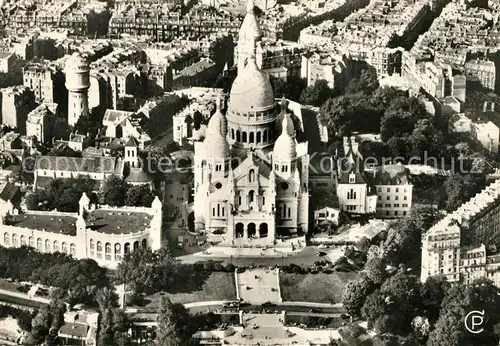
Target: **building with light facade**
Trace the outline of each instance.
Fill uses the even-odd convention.
[[[361,215],[371,214],[381,218],[397,218],[409,215],[412,205],[412,198],[413,186],[410,181],[410,172],[401,164],[386,164],[371,168],[365,167],[363,159],[359,151],[359,142],[357,136],[343,137],[344,156],[340,158],[337,165],[338,173],[338,180],[336,188],[340,209],[348,214]]]
[[[0,208],[0,222],[3,235],[0,240],[3,247],[11,247],[30,246],[41,252],[52,253],[59,252],[69,254],[78,259],[90,258],[95,260],[98,264],[112,269],[116,268],[123,256],[141,247],[149,247],[155,251],[161,247],[162,225],[162,202],[156,197],[150,208],[142,207],[112,207],[102,206],[98,208],[90,204],[90,199],[83,193],[79,203],[79,213],[74,213],[31,211],[18,211],[10,202],[10,208]]]
[[[84,117],[89,115],[89,110],[88,91],[90,87],[90,68],[87,61],[86,62],[80,53],[76,52],[66,61],[66,87],[68,90],[68,123],[70,126],[74,126],[80,117]]]
[[[307,142],[297,143],[295,137],[296,129],[286,105],[286,100],[282,100],[280,108],[274,97],[272,87],[266,74],[258,68],[255,58],[256,44],[261,34],[253,9],[253,2],[250,0],[247,9],[247,13],[240,30],[239,43],[238,70],[238,74],[231,88],[226,114],[222,113],[220,97],[217,103],[217,110],[210,120],[206,132],[206,136],[203,142],[195,142],[194,173],[194,226],[196,231],[223,233],[223,243],[232,246],[255,244],[270,246],[274,245],[278,236],[308,231],[308,165]]]
[[[500,220],[498,216],[500,212],[500,180],[497,180],[490,185],[456,210],[448,214],[429,229],[422,237],[421,281],[425,282],[428,277],[440,275],[445,277],[449,282],[461,282],[468,284],[477,278],[484,277],[492,280],[496,285],[500,287],[500,256],[497,250],[500,238]]]
[[[54,127],[54,124],[58,115],[58,105],[55,103],[43,103],[28,114],[26,124],[26,135],[30,137],[34,137],[41,143],[45,143],[52,140]]]

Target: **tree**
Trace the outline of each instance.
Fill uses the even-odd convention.
[[[137,206],[150,207],[154,199],[154,195],[152,194],[150,186],[147,184],[142,185],[138,185],[132,186],[127,190],[125,198],[125,204],[128,206]]]
[[[446,295],[450,285],[444,276],[439,276],[437,277],[429,277],[426,281],[421,287],[420,296],[422,300],[422,305],[429,319],[434,324],[439,315],[440,310],[442,301]]]
[[[34,177],[35,165],[36,160],[34,156],[27,156],[22,158],[21,166],[19,169],[13,172],[12,177],[13,181],[18,183],[22,185],[32,185],[34,181]]]
[[[372,293],[374,286],[373,282],[367,279],[361,279],[349,282],[344,292],[343,297],[343,305],[348,314],[355,317],[360,317],[362,308],[368,295]]]
[[[379,88],[379,84],[377,76],[375,69],[367,65],[362,71],[359,78],[352,78],[348,84],[345,91],[346,94],[351,94],[362,93],[370,95]]]
[[[446,206],[446,211],[452,211],[456,209],[471,198],[484,187],[484,176],[471,174],[452,173],[445,181],[444,185],[447,197]]]
[[[88,176],[78,176],[77,178],[65,179],[58,179],[52,180],[46,190],[36,190],[26,196],[26,204],[29,210],[51,210],[56,209],[63,212],[75,212],[79,210],[79,201],[83,193],[86,193],[92,199],[95,182]]]
[[[384,331],[394,334],[401,335],[407,335],[411,330],[411,323],[416,314],[421,303],[420,294],[420,281],[416,276],[407,274],[404,268],[389,278],[381,285],[380,292],[385,299],[387,304],[387,315],[391,316],[391,323],[386,326],[390,329]]]
[[[49,152],[46,154],[49,156],[72,157],[77,157],[81,156],[80,154],[71,148],[66,144],[60,144],[62,145],[57,145],[51,148]]]
[[[103,184],[100,192],[100,196],[103,203],[112,206],[123,206],[125,203],[126,194],[128,189],[128,184],[122,179],[114,175],[112,175],[105,180]]]
[[[386,312],[386,303],[379,290],[376,291],[369,295],[366,299],[365,303],[364,303],[361,311],[363,319],[365,319],[368,323],[368,328],[373,328],[377,322],[379,318],[381,318]],[[384,333],[387,330],[383,329],[378,331]]]
[[[373,258],[366,262],[365,266],[364,271],[369,280],[376,284],[382,284],[385,280],[387,276],[386,269],[386,264],[384,258]]]
[[[103,106],[99,106],[91,109],[91,110],[88,116],[79,117],[74,127],[74,132],[82,134],[88,134],[93,140],[97,136],[99,132],[102,128],[102,123],[106,109],[107,108]]]
[[[286,79],[282,78],[270,78],[271,85],[273,86],[274,95],[277,97],[285,96],[287,98],[295,101],[299,101],[302,93],[307,86],[307,81],[303,78],[293,76],[289,76]]]
[[[312,85],[308,87],[304,90],[300,96],[300,103],[307,105],[310,105],[318,107],[322,105],[328,98],[332,96],[333,92],[331,88],[328,86],[328,82],[323,79],[318,80]]]
[[[182,339],[179,332],[179,325],[177,324],[178,320],[174,313],[175,311],[174,306],[168,297],[162,296],[158,313],[158,324],[157,333],[156,344],[161,345],[178,346],[182,346]]]

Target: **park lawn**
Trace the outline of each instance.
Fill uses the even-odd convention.
[[[180,303],[182,304],[205,301],[215,301],[236,299],[236,289],[234,279],[234,273],[218,272],[212,272],[210,275],[199,290],[191,292],[181,293],[176,293],[174,294],[165,292],[157,293],[146,298],[151,301],[145,307],[152,308],[157,308],[159,304],[162,295],[170,298],[173,303]]]
[[[326,303],[342,303],[342,295],[348,283],[353,280],[357,279],[358,274],[354,272],[334,272],[330,274],[319,273],[315,274],[304,274],[286,273],[280,272],[280,282],[281,296],[284,301],[300,301]]]

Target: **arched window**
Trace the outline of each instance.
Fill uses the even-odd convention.
[[[137,241],[136,240],[133,244],[133,251],[135,251],[139,249],[139,242]]]
[[[244,130],[242,133],[242,142],[245,143],[247,142],[247,134]]]
[[[70,255],[74,257],[75,255],[76,257],[76,245],[73,243],[71,243],[70,246]]]
[[[42,240],[41,238],[37,238],[36,247],[36,248],[38,251],[42,251]]]
[[[4,244],[5,246],[9,246],[10,244],[10,234],[6,232],[4,234]]]
[[[20,245],[23,246],[27,246],[27,243],[26,238],[23,234],[20,238]]]
[[[130,243],[125,243],[124,248],[124,253],[125,255],[130,253]]]
[[[59,243],[56,239],[53,243],[53,252],[60,252]]]
[[[17,234],[13,234],[12,237],[12,245],[13,247],[17,247],[18,245],[18,238]]]
[[[239,142],[241,141],[241,135],[239,130],[237,130],[236,133],[236,141]]]
[[[243,223],[237,223],[235,227],[235,230],[236,238],[240,238],[244,237],[244,227]]]
[[[249,143],[254,143],[254,132],[250,132],[249,135]]]
[[[249,182],[254,182],[255,180],[255,171],[256,170],[252,169],[249,171],[248,180],[249,178]]]
[[[235,133],[234,129],[231,129],[231,137],[234,141],[235,137]]]
[[[95,255],[95,243],[93,239],[90,239],[89,245],[90,253],[90,257],[94,257]]]
[[[99,240],[96,245],[96,249],[97,257],[98,259],[102,259],[102,244]]]
[[[35,242],[34,237],[30,236],[29,239],[29,246],[33,248],[35,248]]]
[[[114,260],[117,261],[121,261],[121,245],[120,243],[116,243],[115,246],[115,251]]]
[[[143,248],[147,248],[147,241],[148,240],[144,239],[142,241],[142,246]]]
[[[67,254],[68,254],[69,250],[68,252],[68,244],[65,242],[63,242],[62,245],[62,253]]]
[[[105,260],[111,260],[111,245],[110,243],[106,243],[105,246]]]
[[[263,141],[265,144],[268,140],[268,134],[267,130],[264,130],[263,135]]]
[[[254,201],[255,196],[255,192],[254,190],[250,190],[249,193],[249,203],[255,202]]]
[[[51,252],[50,241],[51,240],[47,239],[45,241],[45,251],[46,253],[50,253]]]
[[[259,132],[261,131],[257,132],[256,137],[256,143],[260,143],[261,141],[261,132]]]
[[[259,236],[260,238],[264,238],[268,236],[268,227],[267,223],[261,223],[259,227]]]

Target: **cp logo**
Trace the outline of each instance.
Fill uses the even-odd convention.
[[[484,328],[481,328],[484,322],[484,318],[485,312],[484,310],[478,311],[479,310],[476,310],[469,312],[466,316],[464,321],[465,327],[470,333],[477,334],[483,332]]]

